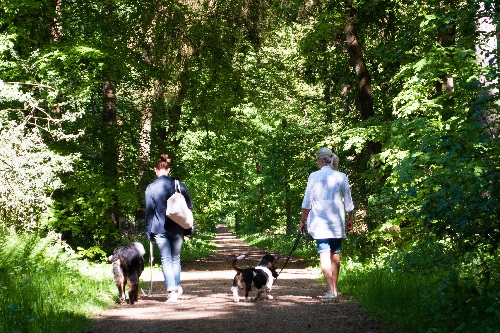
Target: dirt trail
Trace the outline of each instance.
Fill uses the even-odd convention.
[[[325,302],[319,297],[327,291],[325,285],[318,283],[319,270],[307,268],[304,262],[292,258],[280,275],[272,290],[274,299],[247,303],[234,303],[230,289],[235,272],[231,268],[231,262],[237,255],[246,254],[246,258],[238,264],[242,267],[254,267],[266,250],[252,247],[235,237],[226,226],[220,225],[214,241],[217,245],[217,250],[210,257],[190,263],[182,263],[181,284],[185,291],[177,303],[166,303],[166,290],[161,272],[153,272],[153,292],[151,296],[140,298],[138,302],[132,306],[127,304],[117,305],[103,313],[95,319],[95,326],[90,333],[110,333],[121,332],[125,333],[188,332],[273,332],[344,332],[348,333],[389,332],[395,331],[371,317],[355,302],[341,295],[337,302]],[[151,270],[147,267],[140,278],[149,285]],[[278,273],[284,262],[278,262]]]

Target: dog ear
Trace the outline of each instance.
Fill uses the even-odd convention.
[[[270,255],[269,260],[267,264],[268,268],[272,268],[276,263],[278,259],[277,258],[277,257]]]

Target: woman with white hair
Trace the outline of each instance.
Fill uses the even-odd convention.
[[[316,160],[319,170],[311,173],[309,176],[305,193],[302,204],[302,216],[299,228],[302,233],[306,226],[309,234],[315,239],[320,257],[320,263],[329,291],[322,298],[333,299],[338,297],[337,286],[338,277],[340,266],[340,256],[342,239],[346,237],[346,230],[350,231],[353,227],[353,212],[354,206],[351,196],[350,188],[346,174],[338,171],[339,158],[328,148],[323,147],[316,154]],[[348,216],[347,223],[345,223],[346,212]]]

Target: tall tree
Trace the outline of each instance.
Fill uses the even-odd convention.
[[[498,78],[496,74],[498,70],[498,57],[497,28],[495,22],[495,16],[496,12],[495,7],[496,2],[492,1],[479,1],[477,14],[478,18],[477,24],[478,42],[476,45],[476,50],[478,62],[483,69],[480,79],[480,83],[484,88],[482,95],[486,102],[484,105],[485,110],[482,113],[481,120],[487,128],[492,137],[497,138],[499,133],[500,119],[498,113],[498,107],[500,104],[500,99],[498,99]]]
[[[118,176],[119,178],[118,169],[118,148],[116,137],[118,130],[117,131],[116,96],[116,87],[114,81],[106,80],[103,84],[103,113],[102,117],[103,125],[103,170],[107,187],[112,189],[117,188]],[[108,209],[108,215],[114,226],[119,230],[119,216],[118,199],[115,192],[111,191],[111,197],[109,197],[110,205]]]
[[[357,35],[356,27],[357,17],[357,12],[355,4],[356,0],[348,0],[346,7],[347,7],[346,20],[344,26],[344,32],[346,40],[347,49],[350,56],[353,68],[356,74],[358,84],[359,94],[358,99],[361,119],[365,121],[373,117],[374,116],[373,95],[371,77],[364,59],[361,43]],[[368,151],[371,157],[381,152],[381,142],[367,141]]]

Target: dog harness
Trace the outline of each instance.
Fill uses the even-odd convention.
[[[273,283],[272,274],[268,267],[260,266],[258,266],[254,268],[257,269],[259,269],[263,271],[267,274],[268,278],[266,284],[267,289],[270,290],[272,289]],[[255,272],[254,272],[253,273],[254,278],[256,274]]]

